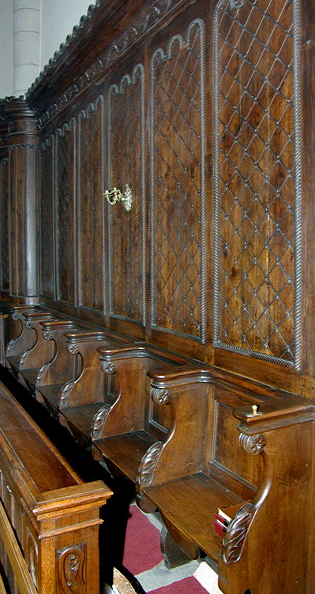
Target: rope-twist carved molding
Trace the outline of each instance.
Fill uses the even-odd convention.
[[[143,457],[140,465],[138,474],[137,479],[137,483],[141,485],[148,484],[152,482],[154,474],[155,469],[161,454],[163,447],[163,442],[158,441],[151,445]]]
[[[257,435],[248,435],[241,433],[239,437],[240,445],[244,451],[253,455],[258,455],[262,453],[266,446],[266,442],[264,436],[259,434]]]

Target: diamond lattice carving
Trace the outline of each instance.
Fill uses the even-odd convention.
[[[152,266],[153,273],[152,293],[154,297],[153,321],[158,326],[202,338],[202,258],[201,247],[202,241],[203,177],[204,173],[203,152],[203,96],[202,29],[199,21],[191,25],[185,40],[177,36],[170,41],[167,53],[162,50],[156,51],[152,59],[152,177],[153,181],[152,200],[154,204],[154,252]]]
[[[234,10],[229,2],[220,2],[217,14],[217,122],[216,193],[217,220],[216,249],[217,259],[216,282],[216,343],[220,346],[254,352],[292,364],[294,360],[294,330],[295,234],[295,115],[293,75],[293,6],[291,1],[255,0],[243,0],[238,10]]]
[[[79,127],[80,149],[80,174],[79,203],[79,298],[79,304],[96,310],[104,310],[103,297],[103,257],[102,253],[103,237],[102,194],[102,158],[103,104],[101,96],[93,105],[89,105],[85,112],[81,114]]]
[[[143,134],[144,124],[143,101],[143,67],[139,64],[134,70],[132,76],[124,76],[118,85],[111,85],[110,92],[109,115],[110,119],[110,153],[109,172],[110,186],[125,189],[125,185],[129,183],[133,196],[132,209],[128,212],[120,205],[110,209],[110,246],[111,314],[126,317],[133,320],[143,321],[144,311],[143,305],[144,293],[143,263],[144,244],[143,240],[144,226],[142,221],[144,186],[143,159],[144,141]]]

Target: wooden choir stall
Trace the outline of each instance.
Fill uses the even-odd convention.
[[[315,4],[304,0],[97,0],[46,66],[24,97],[0,99],[0,360],[3,378],[11,376],[29,400],[35,399],[97,463],[105,463],[115,476],[124,476],[136,490],[138,506],[148,514],[158,510],[164,523],[162,546],[167,566],[205,555],[216,569],[222,594],[313,594],[315,587],[315,442],[315,352],[314,345],[315,289],[314,261],[315,183],[314,151],[315,135]],[[1,516],[12,523],[31,584],[41,594],[98,592],[96,584],[90,585],[88,542],[79,529],[79,542],[63,535],[52,558],[59,568],[46,590],[44,566],[35,573],[33,550],[40,554],[46,538],[58,538],[66,501],[94,514],[90,523],[98,525],[98,509],[111,494],[102,482],[81,484],[51,444],[46,445],[64,479],[50,478],[42,488],[28,476],[28,440],[19,451],[26,423],[33,423],[4,385],[0,393]],[[65,558],[68,545],[85,557],[83,582],[72,591]],[[10,564],[2,557],[3,570],[14,593]],[[10,428],[16,406],[21,423]],[[24,544],[30,535],[33,549]]]

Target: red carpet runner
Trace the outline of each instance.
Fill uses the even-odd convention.
[[[134,504],[130,508],[130,515],[127,526],[123,563],[129,572],[135,576],[151,570],[162,562],[163,558],[160,549],[160,532],[151,522],[148,517],[141,512]],[[191,576],[178,580],[168,585],[160,586],[156,582],[156,578],[152,579],[153,583],[151,589],[146,588],[146,592],[152,594],[210,594],[200,584],[195,577]]]

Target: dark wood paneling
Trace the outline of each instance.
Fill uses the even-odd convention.
[[[103,208],[102,192],[104,183],[103,175],[104,171],[104,96],[100,96],[79,114],[79,156],[78,219],[78,249],[79,253],[78,260],[79,271],[78,276],[79,305],[103,312],[105,308],[104,298],[104,228],[105,222]]]
[[[55,184],[54,170],[55,162],[55,147],[54,136],[52,135],[42,142],[40,149],[40,293],[45,296],[52,299],[55,297],[55,192],[54,194]],[[51,246],[50,250],[46,249],[47,244]]]
[[[57,243],[56,247],[57,251],[57,298],[76,305],[77,258],[75,242],[77,233],[76,222],[77,213],[76,207],[76,121],[73,117],[69,123],[65,124],[57,130],[56,137],[56,168],[57,216]]]

